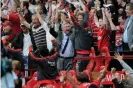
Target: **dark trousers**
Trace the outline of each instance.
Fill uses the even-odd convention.
[[[76,70],[77,72],[81,72],[85,70],[89,62],[89,60],[78,60],[76,64]],[[89,54],[77,54],[76,57],[82,57],[89,56]]]
[[[62,57],[58,57],[57,63],[57,67],[58,71],[66,70],[67,71],[72,70],[73,66],[73,57],[68,58]]]
[[[129,43],[124,43],[123,41],[123,46],[122,44],[123,48],[124,51],[129,51],[130,50],[128,44]]]

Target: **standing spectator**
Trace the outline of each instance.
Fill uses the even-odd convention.
[[[19,14],[17,12],[17,8],[9,8],[8,11],[8,15],[6,15],[3,13],[1,13],[1,17],[4,19],[8,20],[13,24],[12,27],[12,35],[10,35],[11,37],[10,36],[11,39],[10,40],[14,38],[14,36],[15,36],[20,33],[21,33],[20,23]]]
[[[115,39],[116,39],[115,45],[116,47],[116,51],[120,52],[121,51],[122,52],[123,51],[122,42],[123,28],[124,30],[125,17],[121,15],[120,17],[119,15],[118,22],[121,24],[117,26],[118,30],[116,31],[116,35]]]
[[[128,17],[125,23],[125,25],[123,37],[123,44],[124,48],[123,46],[124,50],[130,50],[128,49],[133,50],[133,29],[132,31],[133,27],[133,24],[132,26],[133,22],[133,3],[129,3],[128,5],[127,3],[126,9],[126,13]]]
[[[12,42],[12,44],[11,44],[14,49],[22,49],[22,52],[23,56],[22,54],[24,61],[25,69],[28,69],[28,59],[29,51],[29,47],[31,47],[33,40],[32,38],[31,40],[32,35],[30,31],[29,33],[29,30],[25,25],[21,24],[22,33],[21,33],[15,37],[15,38]],[[29,73],[25,72],[25,76],[28,76],[28,74]]]
[[[36,9],[36,13],[38,13],[32,16],[32,21],[33,25],[31,25],[28,23],[22,18],[21,20],[23,24],[27,27],[32,30],[34,41],[33,45],[33,49],[40,57],[43,56],[47,56],[50,52],[51,51],[53,46],[52,47],[52,42],[50,41],[54,38],[53,37],[49,32],[49,29],[46,22],[44,21],[43,20],[39,12],[38,11],[38,6]]]
[[[98,36],[98,50],[100,50],[101,51],[103,47],[108,47],[106,48],[110,49],[110,41],[109,43],[110,37],[110,31],[108,27],[108,23],[106,18],[105,15],[105,11],[107,11],[107,9],[103,9],[102,7],[102,17],[98,19],[96,15],[96,13],[94,17],[95,23],[99,29]]]
[[[109,22],[111,29],[111,30],[115,30],[116,32],[115,41],[116,39],[115,44],[116,49],[114,50],[119,51],[123,51],[122,40],[123,31],[125,22],[125,18],[122,14],[122,16],[119,16],[118,20],[119,24],[118,26],[115,26],[111,18],[111,13],[106,12],[106,16]]]
[[[67,70],[68,71],[72,69],[73,67],[73,59],[75,54],[74,47],[74,33],[72,29],[72,27],[70,23],[71,22],[66,22],[68,21],[64,22],[63,21],[62,28],[63,31],[59,30],[57,38],[57,42],[58,46],[57,45],[58,48],[59,56],[57,64],[57,69],[58,67],[59,71],[63,70]]]
[[[74,44],[76,52],[76,57],[89,56],[91,47],[92,47],[92,43],[93,41],[91,29],[89,30],[86,29],[88,25],[87,26],[88,12],[88,8],[83,4],[81,0],[80,1],[82,5],[82,9],[84,9],[85,13],[83,14],[79,14],[77,18],[77,20],[75,17],[73,13],[74,12],[70,12],[70,15],[74,24],[74,27],[76,31],[75,34],[75,44]],[[86,67],[88,64],[88,60],[78,60],[77,65],[76,63],[77,67],[76,66],[77,70],[77,71],[81,72],[82,71],[85,69],[86,69]]]

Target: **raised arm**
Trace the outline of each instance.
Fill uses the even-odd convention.
[[[107,10],[106,15],[106,16],[110,25],[112,31],[113,30],[118,30],[120,28],[116,26],[115,26],[113,22],[111,16],[111,12],[110,14]]]
[[[44,22],[42,17],[39,12],[40,11],[40,7],[39,9],[40,6],[36,6],[36,9],[35,7],[36,14],[38,18],[40,23],[43,24]]]
[[[25,20],[21,14],[19,14],[20,22],[26,26],[27,28],[31,29],[30,26],[30,24]]]
[[[97,78],[99,81],[103,81],[102,80],[105,76],[106,75],[107,67],[105,67],[101,72],[100,76]]]
[[[119,56],[121,55],[119,53],[115,53],[115,57],[114,58],[118,60],[125,70],[129,71],[130,73],[130,75],[133,79],[133,70],[128,64],[123,61],[123,56]]]
[[[107,8],[103,9],[105,8],[102,8],[103,20],[104,26],[105,24],[105,29],[109,29],[109,25],[107,24],[109,24],[107,19],[105,15],[105,12],[107,12]]]
[[[72,21],[74,24],[74,26],[78,26],[79,25],[78,21],[74,15],[73,11],[72,13],[71,11],[70,14]]]
[[[83,10],[85,11],[85,6],[82,1],[83,0],[79,0],[79,2]]]
[[[84,18],[84,22],[88,22],[89,17],[88,12],[89,11],[87,5],[85,8]]]
[[[96,14],[96,13],[95,11],[94,17],[94,21],[97,27],[99,27],[99,23],[98,18]]]

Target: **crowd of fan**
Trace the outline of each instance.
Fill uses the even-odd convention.
[[[106,88],[100,84],[105,76],[111,59],[105,58],[105,62],[101,59],[95,60],[94,58],[89,60],[78,60],[76,63],[76,70],[77,71],[73,70],[74,66],[73,63],[74,57],[85,57],[90,56],[94,54],[94,50],[102,55],[101,52],[103,52],[108,55],[109,55],[108,51],[114,51],[118,52],[129,51],[133,51],[133,0],[1,0],[1,19],[0,23],[1,31],[2,66],[2,88],[22,88],[22,80],[23,76],[28,77],[28,72],[23,70],[32,68],[37,70],[37,81],[48,80],[56,80],[56,86],[54,87],[50,85],[40,85],[41,87],[50,88],[98,88]],[[124,68],[123,73],[125,76],[125,80],[119,80],[119,75],[115,72],[115,68],[111,68],[112,77],[112,81],[117,88],[133,88],[133,68],[127,65],[122,59],[124,58],[118,53],[116,53],[114,58],[118,60],[123,67]],[[99,77],[95,80],[91,80],[91,71],[100,72]],[[11,65],[9,57],[13,60]],[[94,67],[94,63],[96,63],[97,67]],[[13,84],[15,79],[16,86]]]

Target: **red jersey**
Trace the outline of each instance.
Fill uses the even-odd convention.
[[[10,14],[9,16],[9,20],[13,25],[12,26],[13,34],[18,34],[22,31],[20,27],[20,21],[19,14],[15,13],[17,14]]]
[[[110,45],[110,41],[109,43],[110,40],[110,36],[109,38],[110,33],[109,35],[110,31],[103,29],[99,29],[98,36],[98,49],[100,50],[104,47],[108,47],[109,49]]]

